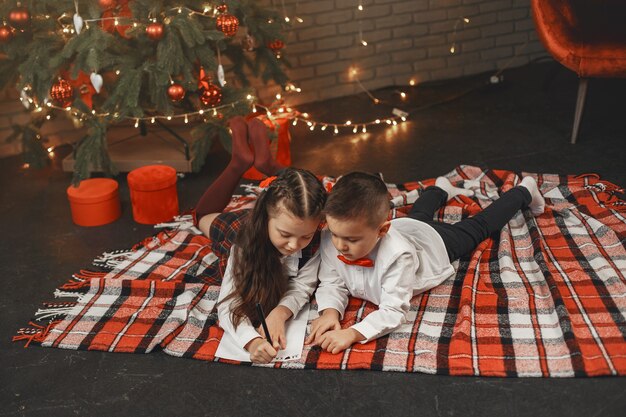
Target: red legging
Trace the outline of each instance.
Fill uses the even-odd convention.
[[[230,162],[224,170],[202,195],[195,207],[196,215],[198,219],[208,214],[222,212],[228,203],[243,174],[253,165],[264,174],[269,176],[273,175],[284,167],[274,160],[269,149],[269,140],[266,127],[260,120],[253,118],[246,123],[244,117],[236,116],[229,121],[232,134],[232,153]],[[250,143],[254,148],[254,154],[250,147]]]

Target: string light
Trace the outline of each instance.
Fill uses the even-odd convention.
[[[452,38],[452,42],[451,46],[449,50],[452,55],[456,52],[456,36],[458,27],[460,23],[464,23],[467,24],[470,22],[469,18],[465,17],[461,17],[463,18],[458,18],[455,22],[455,24],[453,30]]]

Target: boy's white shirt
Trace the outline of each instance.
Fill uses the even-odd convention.
[[[379,306],[377,310],[352,327],[365,337],[363,343],[389,333],[404,323],[409,310],[411,298],[440,284],[455,273],[455,269],[450,262],[441,236],[429,224],[410,218],[393,219],[388,233],[382,237],[368,257],[374,261],[374,267],[363,267],[346,264],[336,257],[340,254],[332,244],[329,230],[323,231],[320,249],[321,261],[319,272],[320,283],[316,293],[318,312],[328,308],[333,308],[340,312],[342,319],[348,302],[348,295],[367,300]]]
[[[283,257],[282,261],[289,278],[287,291],[279,303],[290,310],[294,318],[302,308],[309,300],[316,287],[318,279],[318,271],[321,257],[319,251],[298,271],[298,265],[302,255],[300,250],[292,255]],[[233,256],[236,252],[234,244],[231,248],[231,254],[223,277],[219,295],[217,308],[219,324],[225,331],[231,334],[239,347],[244,348],[251,340],[260,336],[248,318],[243,319],[235,329],[231,319],[231,309],[235,300],[231,299],[223,303],[218,303],[228,296],[234,289],[232,274]]]

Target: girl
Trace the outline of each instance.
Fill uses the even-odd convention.
[[[285,322],[297,313],[309,299],[317,284],[317,275],[320,259],[317,250],[319,243],[318,230],[327,193],[320,181],[308,171],[285,167],[259,196],[253,209],[223,213],[211,213],[211,210],[220,211],[225,207],[241,175],[253,164],[267,176],[282,168],[271,158],[265,126],[256,118],[247,123],[240,117],[230,121],[233,140],[232,158],[226,169],[203,195],[196,208],[200,229],[212,240],[212,250],[220,259],[220,268],[223,278],[217,306],[220,326],[232,335],[236,342],[250,353],[251,362],[268,363],[276,356],[278,349],[286,347]],[[260,303],[265,311],[270,311],[266,319],[273,346],[264,338],[256,312],[256,303]],[[254,156],[248,144],[248,137],[255,150]]]

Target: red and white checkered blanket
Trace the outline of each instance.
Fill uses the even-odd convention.
[[[304,369],[362,369],[456,375],[523,377],[626,375],[626,204],[615,195],[619,188],[595,175],[569,176],[534,174],[547,201],[546,213],[536,218],[528,212],[518,212],[498,236],[484,241],[470,257],[461,260],[456,276],[412,300],[408,323],[384,338],[355,346],[334,356],[315,347],[305,346],[300,361],[277,363],[274,367]],[[100,266],[119,257],[110,272],[82,271],[57,290],[58,297],[78,297],[78,301],[45,304],[30,328],[21,329],[15,339],[57,348],[143,353],[159,348],[171,355],[213,361],[223,331],[217,326],[214,308],[219,291],[215,254],[211,253],[208,239],[183,223],[179,227],[161,232],[129,253],[99,259]],[[513,172],[461,166],[447,175],[452,182],[478,191],[475,198],[457,197],[438,213],[438,219],[453,223],[480,210],[521,179]],[[400,217],[423,188],[435,182],[430,180],[388,186],[398,208],[393,214]],[[377,307],[353,297],[343,322],[344,328],[363,318]],[[253,204],[252,198],[233,199],[231,210]],[[310,320],[317,316],[313,307]]]

